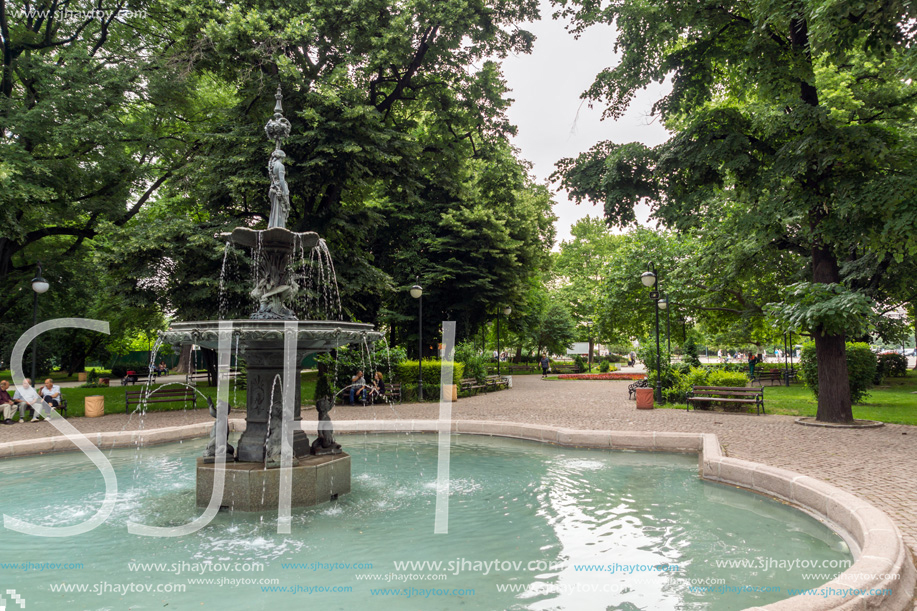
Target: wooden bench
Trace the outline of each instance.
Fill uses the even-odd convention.
[[[402,388],[400,383],[395,383],[393,384],[386,385],[386,396],[393,402],[397,399],[398,403],[402,403]]]
[[[194,408],[196,408],[197,397],[197,393],[193,390],[189,388],[183,389],[173,389],[160,391],[155,389],[151,392],[150,396],[144,400],[145,390],[127,390],[125,395],[126,399],[125,408],[125,413],[129,414],[131,404],[136,405],[154,403],[192,402]]]
[[[496,390],[501,386],[508,386],[508,382],[504,376],[490,375],[485,380],[486,387],[489,389]]]
[[[534,371],[533,366],[529,365],[519,364],[511,364],[506,367],[508,373],[510,374],[533,373]]]
[[[702,386],[693,386],[687,397],[687,404],[686,411],[690,409],[693,402],[698,406],[709,405],[715,403],[729,403],[741,405],[754,405],[758,415],[764,413],[764,397],[763,388],[720,387]]]
[[[642,379],[635,382],[629,385],[628,386],[629,400],[636,400],[636,392],[638,388],[648,388],[649,384],[647,379]]]
[[[198,381],[209,381],[209,376],[207,370],[198,370],[187,374],[185,383],[191,385],[196,385]],[[237,369],[233,369],[226,373],[228,378],[232,378],[238,376],[241,372]]]
[[[551,363],[551,369],[552,373],[576,373],[577,368],[575,364],[561,364]]]
[[[476,395],[478,390],[487,388],[487,383],[478,383],[477,379],[473,378],[465,378],[460,381],[460,391],[465,392],[471,392]]]
[[[771,370],[767,371],[761,371],[756,373],[753,379],[753,383],[757,383],[761,386],[763,381],[770,381],[772,387],[774,382],[782,383],[785,378],[783,370]]]

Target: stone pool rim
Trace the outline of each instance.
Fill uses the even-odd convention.
[[[434,420],[340,420],[335,422],[336,433],[344,434],[413,432],[418,433],[449,432],[453,433],[514,438],[563,446],[602,449],[697,453],[699,461],[699,473],[702,479],[735,486],[783,500],[824,521],[855,546],[851,549],[856,562],[833,580],[812,589],[859,590],[862,594],[842,596],[797,596],[763,606],[749,608],[744,611],[806,611],[855,610],[881,608],[885,611],[910,611],[917,577],[913,561],[900,532],[889,516],[867,501],[823,481],[788,470],[725,456],[717,436],[711,433],[646,432],[577,429],[494,421],[458,420],[449,422]],[[104,432],[83,434],[97,447],[104,449],[153,445],[209,436],[212,421],[187,425],[139,431]],[[77,450],[66,436],[0,443],[0,459]],[[229,419],[230,431],[241,432],[246,427],[243,419]],[[301,422],[305,433],[315,434],[316,422]],[[873,590],[891,589],[891,594],[869,594]]]

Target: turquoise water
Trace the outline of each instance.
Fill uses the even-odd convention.
[[[127,533],[126,521],[166,527],[188,522],[200,512],[194,505],[194,462],[207,440],[108,453],[119,480],[119,504],[110,520],[90,533],[72,538],[38,538],[0,529],[0,593],[12,588],[27,602],[27,610],[203,609],[276,610],[317,606],[323,609],[614,610],[734,610],[787,598],[789,588],[815,587],[845,569],[852,557],[840,537],[813,518],[773,500],[744,491],[699,480],[696,456],[569,449],[523,441],[469,436],[452,437],[449,534],[434,534],[438,441],[431,435],[341,436],[353,459],[353,491],[335,502],[293,512],[293,534],[276,534],[276,511],[251,514],[224,512],[197,534],[179,538],[142,538]],[[101,475],[81,453],[0,461],[1,512],[54,526],[77,523],[96,512],[104,490]],[[750,588],[771,589],[766,592],[736,591]]]

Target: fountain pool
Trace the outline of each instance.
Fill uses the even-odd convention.
[[[3,562],[32,562],[30,570],[2,569],[0,578],[11,578],[31,609],[277,609],[318,605],[326,609],[420,609],[735,610],[789,598],[788,588],[818,587],[831,577],[805,578],[804,572],[840,574],[853,560],[841,537],[812,517],[766,497],[698,479],[696,456],[562,448],[525,441],[461,435],[453,438],[449,534],[433,535],[437,448],[435,435],[347,435],[353,470],[351,494],[317,507],[294,509],[291,536],[276,533],[277,512],[222,512],[203,530],[181,539],[129,536],[125,524],[130,520],[161,527],[183,524],[200,511],[195,505],[195,462],[207,440],[109,452],[119,480],[119,502],[113,516],[90,535],[58,539],[33,537],[6,530],[0,536]],[[79,522],[98,508],[104,491],[96,468],[79,453],[0,461],[4,513],[56,526]],[[800,560],[823,567],[809,571],[797,567]],[[747,586],[771,591],[735,591]]]

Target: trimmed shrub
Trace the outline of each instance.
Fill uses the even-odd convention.
[[[876,356],[866,343],[846,343],[846,349],[847,365],[851,399],[852,403],[859,403],[866,399],[869,389],[874,383],[877,375],[878,361]],[[818,370],[816,356],[816,350],[814,342],[809,342],[803,346],[800,362],[800,372],[802,380],[818,399]]]
[[[608,371],[612,368],[608,360],[604,360],[600,363],[599,370],[600,372],[605,373],[610,372]]]
[[[876,384],[879,384],[886,377],[905,377],[907,374],[908,363],[907,359],[904,355],[893,352],[878,354],[878,369],[876,379]]]
[[[576,370],[576,372],[581,373],[586,371],[587,367],[586,361],[582,357],[582,356],[578,354],[574,356],[574,363]]]
[[[743,387],[747,386],[749,377],[744,373],[722,370],[713,370],[709,374],[705,385],[713,386],[734,387]]]
[[[700,368],[687,368],[687,370],[672,370],[672,386],[664,389],[663,396],[667,402],[678,403],[685,403],[688,393],[692,386],[701,385],[712,385],[708,381],[711,374],[706,369]]]
[[[442,361],[430,359],[422,361],[421,367],[425,398],[432,397],[435,388],[439,388],[441,377]],[[418,377],[418,361],[405,360],[398,364],[394,375],[403,386],[416,385]],[[464,376],[464,364],[459,362],[447,362],[447,366],[451,363],[453,370],[453,384],[458,384]]]

